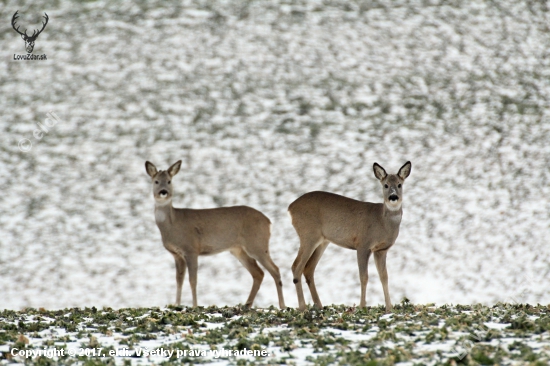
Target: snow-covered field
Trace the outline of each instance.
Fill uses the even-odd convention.
[[[0,79],[0,308],[43,307],[49,309],[80,306],[113,307],[163,306],[175,300],[174,260],[163,247],[154,221],[152,193],[143,162],[150,160],[163,170],[180,158],[185,162],[174,182],[176,207],[201,208],[243,204],[262,210],[273,222],[271,253],[282,273],[287,306],[297,306],[290,268],[299,244],[285,209],[302,193],[322,189],[358,199],[381,202],[381,190],[371,168],[375,161],[394,173],[406,160],[412,161],[412,172],[405,186],[404,215],[398,240],[387,256],[393,302],[398,302],[405,296],[415,303],[550,302],[548,290],[550,267],[550,106],[550,13],[545,2],[351,1],[159,1],[13,2],[0,3],[2,57]],[[200,258],[198,297],[200,305],[234,305],[245,301],[253,279],[229,253],[215,256]],[[360,300],[355,252],[330,245],[315,272],[322,303],[355,304]],[[50,15],[49,25],[36,41],[34,54],[47,54],[47,61],[14,61],[13,54],[24,54],[24,44],[8,22],[17,9],[26,28],[38,27],[44,10]],[[275,284],[267,275],[254,305],[263,307],[276,304]],[[367,302],[372,305],[383,303],[381,285],[371,262]],[[52,110],[61,120],[38,140],[32,133]],[[32,150],[23,153],[17,145],[25,137],[33,143]],[[187,283],[183,295],[185,305],[192,302]]]
[[[161,308],[124,308],[117,310],[106,308],[78,308],[50,311],[43,309],[29,309],[19,312],[7,310],[0,312],[0,365],[14,364],[41,365],[63,364],[94,365],[206,364],[211,365],[351,365],[370,366],[399,364],[403,366],[426,365],[521,365],[544,366],[550,362],[549,307],[543,306],[500,304],[490,307],[480,305],[434,306],[413,305],[405,301],[396,306],[392,314],[385,314],[383,306],[360,309],[343,306],[325,307],[321,310],[311,309],[304,312],[294,309],[279,310],[274,307],[248,310],[239,307]]]

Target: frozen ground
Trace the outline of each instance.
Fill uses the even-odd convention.
[[[162,308],[128,308],[114,309],[78,308],[50,311],[43,309],[26,309],[20,312],[5,310],[0,313],[0,365],[26,364],[47,365],[54,363],[86,365],[149,365],[196,364],[219,365],[395,365],[409,366],[420,365],[524,365],[543,366],[549,363],[550,350],[548,306],[499,304],[488,308],[481,305],[433,306],[413,305],[405,301],[395,307],[392,314],[386,314],[382,306],[362,310],[344,306],[326,306],[321,311],[312,309],[304,312],[294,309],[277,310],[273,307],[248,311],[238,307]],[[256,357],[246,355],[249,351],[256,351]]]
[[[506,1],[491,2],[313,1],[293,2],[201,1],[23,2],[0,3],[2,57],[0,73],[0,308],[98,306],[114,307],[163,306],[175,299],[174,259],[163,248],[153,215],[153,200],[143,161],[150,160],[162,169],[181,158],[185,164],[175,180],[175,206],[201,208],[245,203],[262,211],[273,221],[272,257],[282,270],[287,306],[297,305],[290,269],[299,243],[285,211],[288,205],[304,192],[321,189],[363,200],[380,201],[380,188],[371,169],[375,161],[394,173],[407,159],[412,161],[412,173],[405,186],[404,216],[399,239],[388,255],[391,294],[395,303],[405,296],[415,303],[442,303],[549,302],[550,164],[550,18],[546,3]],[[245,301],[252,282],[249,275],[229,253],[200,259],[198,296],[200,305],[234,305]],[[329,246],[315,273],[322,302],[358,304],[359,288],[355,252]],[[19,23],[37,27],[45,10],[51,19],[36,42],[34,54],[47,54],[48,61],[13,61],[13,54],[24,54],[24,43],[7,21],[17,9],[21,15]],[[267,275],[255,304],[261,307],[277,304],[274,283]],[[377,305],[384,299],[373,263],[366,301]],[[62,120],[36,141],[33,131],[51,109]],[[25,137],[33,142],[32,151],[21,152],[17,143]],[[190,305],[190,291],[186,283],[183,300]]]

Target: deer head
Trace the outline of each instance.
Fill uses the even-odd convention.
[[[47,24],[49,19],[48,15],[45,13],[44,17],[46,22],[43,22],[43,26],[41,30],[34,30],[33,34],[30,37],[26,32],[27,30],[23,33],[19,31],[19,25],[16,29],[16,20],[18,17],[18,11],[12,16],[12,26],[15,31],[20,34],[22,38],[25,42],[25,46],[28,53],[32,53],[34,46],[35,41],[41,32],[43,31]]]

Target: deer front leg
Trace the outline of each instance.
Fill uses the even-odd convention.
[[[357,248],[357,258],[359,270],[359,274],[361,286],[361,294],[359,308],[366,308],[366,291],[368,280],[368,263],[371,254],[371,250],[366,246]]]
[[[192,294],[193,303],[193,307],[197,307],[197,296],[196,291],[198,272],[198,255],[195,254],[185,255],[185,261],[187,265],[189,272],[189,278]]]
[[[181,299],[182,287],[184,280],[186,268],[186,263],[184,259],[179,255],[175,253],[171,253],[175,259],[176,271],[177,292],[176,299],[176,305],[180,305],[181,303]]]
[[[388,275],[386,265],[386,261],[387,249],[382,251],[378,251],[374,253],[375,262],[378,272],[383,288],[384,295],[386,308],[386,312],[390,312],[393,308],[391,302],[389,293],[388,282]]]

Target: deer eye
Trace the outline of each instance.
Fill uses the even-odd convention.
[[[384,188],[386,188],[387,190],[388,187],[387,183],[386,185],[385,183]]]
[[[155,184],[159,184],[159,182],[157,181],[155,181]]]
[[[168,184],[172,183],[170,182],[172,181],[168,181]]]
[[[398,184],[398,188],[401,188],[403,186],[400,184]]]

